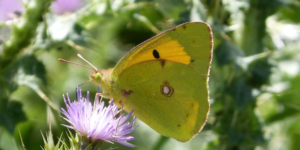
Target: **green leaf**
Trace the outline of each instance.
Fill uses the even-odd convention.
[[[190,10],[192,3],[187,1],[179,0],[155,0],[156,3],[158,3],[157,5],[161,12],[166,16],[173,19],[178,20],[177,24],[190,21],[190,17],[189,19],[190,14]]]
[[[299,0],[293,0],[295,1],[291,1],[284,5],[284,7],[281,7],[279,10],[278,15],[279,13],[279,18],[283,20],[286,20],[291,21],[295,23],[299,23],[300,21],[300,16],[299,18],[300,12],[300,7],[299,2],[300,4]]]
[[[22,57],[18,59],[19,60],[11,64],[6,68],[2,68],[2,75],[0,78],[0,98],[5,98],[9,97],[10,94],[16,90],[19,84],[16,80],[16,77],[17,79],[19,75],[31,75],[35,76],[40,79],[43,83],[44,84],[46,84],[46,77],[45,75],[46,73],[44,65],[39,61],[37,60],[35,56],[31,55],[23,55]]]
[[[235,62],[237,58],[243,55],[242,51],[232,42],[226,39],[221,39],[221,43],[218,45],[214,51],[214,57],[216,57],[218,66],[222,66],[227,64],[231,62]]]
[[[296,77],[289,80],[290,82],[290,87],[280,93],[276,94],[274,94],[274,97],[277,101],[277,106],[276,110],[279,110],[276,112],[267,117],[265,122],[268,124],[274,123],[296,115],[299,114],[300,107],[300,91],[299,93],[300,85],[300,76],[296,76]]]
[[[16,145],[18,144],[14,138],[14,137],[11,133],[1,126],[0,127],[0,150],[17,150],[22,149],[22,146],[20,145]],[[1,113],[0,115],[1,117]]]
[[[260,59],[251,63],[249,66],[248,72],[250,73],[250,77],[247,79],[248,85],[249,85],[256,88],[261,87],[261,86],[269,83],[269,78],[271,74],[271,69],[273,68],[273,64],[272,66],[269,61],[269,57],[265,57],[265,58]]]
[[[44,65],[38,60],[37,59],[34,55],[25,55],[20,59],[19,59],[18,63],[19,67],[19,71],[17,72],[21,72],[27,75],[33,75],[35,76],[42,81],[43,84],[46,84],[46,80],[47,81],[45,76],[46,72]]]
[[[12,134],[14,132],[15,128],[16,125],[21,122],[27,120],[26,116],[23,114],[25,114],[22,109],[22,104],[18,102],[12,101],[7,100],[9,99],[1,99],[0,102],[0,126],[2,126]]]

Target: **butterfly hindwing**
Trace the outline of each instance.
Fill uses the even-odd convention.
[[[163,68],[161,66],[161,62],[157,60],[152,60],[150,61],[142,62],[131,66],[123,71],[118,78],[117,82],[115,85],[120,91],[118,99],[115,103],[119,103],[119,105],[123,105],[125,110],[134,110],[134,115],[138,118],[143,121],[158,132],[162,134],[176,139],[180,141],[186,141],[192,138],[202,127],[206,120],[209,105],[207,99],[207,92],[206,81],[199,76],[198,72],[192,69],[188,66],[180,63],[170,61],[166,61]],[[204,91],[202,93],[198,91]]]

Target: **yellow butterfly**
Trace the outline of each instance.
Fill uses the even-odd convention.
[[[183,142],[188,141],[193,137],[201,130],[205,123],[209,112],[208,89],[208,77],[212,58],[213,40],[211,28],[208,24],[201,22],[191,22],[182,24],[151,38],[135,47],[126,54],[117,64],[113,69],[104,70],[92,69],[95,71],[90,74],[90,79],[95,83],[102,86],[103,90],[102,94],[105,98],[114,99],[114,103],[119,106],[123,106],[126,111],[134,110],[134,115],[159,133]]]

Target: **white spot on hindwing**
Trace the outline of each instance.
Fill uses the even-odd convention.
[[[164,96],[169,97],[171,97],[174,92],[174,89],[170,86],[168,81],[164,81],[162,85],[161,86],[161,92]]]
[[[163,88],[163,93],[166,95],[168,95],[170,91],[170,88],[168,86],[164,85]]]

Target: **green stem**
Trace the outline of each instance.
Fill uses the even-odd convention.
[[[27,2],[29,3],[25,5],[25,9],[24,13],[17,24],[13,25],[12,28],[13,29],[10,38],[6,41],[4,41],[3,46],[2,54],[1,55],[2,59],[0,64],[0,68],[4,68],[9,65],[16,56],[25,48],[29,45],[31,41],[35,36],[36,30],[39,24],[42,20],[45,13],[50,5],[52,1],[53,0],[34,0]]]
[[[250,5],[249,9],[245,12],[244,17],[245,15],[244,26],[242,44],[241,46],[247,56],[260,53],[263,52],[264,44],[263,42],[266,35],[266,21],[268,17],[274,13],[277,9],[280,3],[279,0],[250,0]]]
[[[156,143],[152,149],[154,150],[158,150],[162,149],[163,145],[171,138],[167,137],[161,135],[159,139]]]

